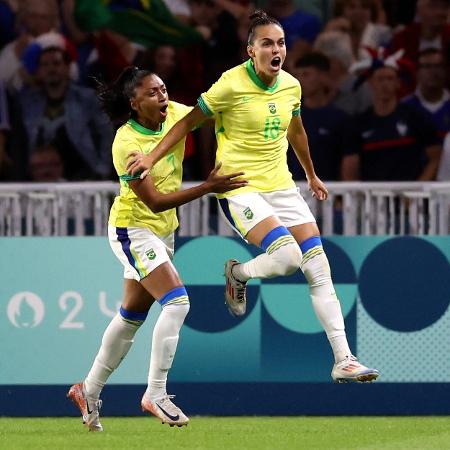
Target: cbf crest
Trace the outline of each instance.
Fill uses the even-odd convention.
[[[272,114],[276,114],[277,112],[276,108],[276,104],[274,103],[268,103],[269,112]]]
[[[253,219],[254,215],[252,211],[248,206],[243,212],[246,218],[249,220]]]
[[[156,254],[153,248],[151,248],[145,252],[147,256],[150,260],[154,260],[156,258]]]

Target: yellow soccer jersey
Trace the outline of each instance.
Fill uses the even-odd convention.
[[[276,83],[270,88],[265,85],[256,74],[251,60],[223,73],[220,79],[206,92],[199,97],[198,102],[204,113],[215,117],[218,148],[216,156],[216,161],[222,161],[221,173],[245,171],[245,177],[250,182],[244,187],[219,196],[226,197],[246,192],[271,192],[291,188],[295,185],[287,165],[287,130],[292,117],[300,115],[300,106],[301,88],[298,80],[283,70],[279,74]]]
[[[109,223],[116,227],[143,227],[148,228],[158,236],[166,236],[175,230],[179,226],[175,208],[159,213],[154,213],[140,200],[129,186],[128,181],[137,178],[127,174],[126,167],[130,153],[135,151],[147,154],[152,151],[174,125],[193,108],[174,102],[169,102],[168,110],[166,121],[162,123],[159,132],[148,129],[131,119],[118,129],[112,147],[113,161],[115,169],[120,179],[120,193],[115,199],[110,212]],[[168,155],[155,164],[150,173],[157,189],[162,193],[170,193],[179,190],[182,180],[182,163],[184,155],[185,139],[182,139]]]

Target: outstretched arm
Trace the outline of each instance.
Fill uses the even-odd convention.
[[[201,108],[197,105],[191,111],[173,126],[167,134],[149,154],[143,155],[140,153],[131,153],[129,161],[126,168],[128,173],[132,175],[135,175],[141,172],[141,179],[145,178],[152,167],[163,157],[183,138],[194,128],[206,119],[209,118],[203,112]]]
[[[293,116],[287,131],[287,137],[299,161],[305,172],[308,182],[309,188],[312,192],[314,196],[321,200],[326,200],[328,196],[328,192],[325,186],[315,173],[313,164],[310,155],[307,136],[300,116]]]
[[[135,193],[153,212],[157,213],[180,206],[211,192],[222,193],[243,187],[247,185],[247,181],[240,178],[245,173],[241,172],[225,175],[217,175],[222,163],[219,163],[211,172],[205,182],[191,188],[171,193],[163,194],[157,190],[151,177],[147,177],[142,180],[136,179],[129,182],[130,187]]]

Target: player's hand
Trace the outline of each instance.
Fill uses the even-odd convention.
[[[139,152],[133,152],[128,156],[129,160],[126,167],[127,173],[131,175],[135,175],[140,173],[140,178],[143,179],[147,176],[154,164],[152,159],[150,155],[145,155]]]
[[[230,174],[220,175],[219,176],[218,172],[222,165],[220,161],[210,173],[205,183],[207,186],[209,192],[219,193],[223,193],[231,190],[240,188],[246,186],[248,183],[248,181],[239,177],[243,176],[245,172],[238,172]]]
[[[328,197],[328,191],[325,186],[323,182],[316,176],[315,176],[308,180],[308,183],[309,189],[312,193],[312,196],[317,198],[317,199],[322,201],[327,199]]]

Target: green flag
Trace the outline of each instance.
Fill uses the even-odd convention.
[[[76,0],[75,9],[75,18],[82,31],[94,31],[106,28],[121,34],[125,36],[132,41],[143,45],[148,48],[162,45],[185,46],[202,40],[202,36],[192,28],[180,23],[169,11],[163,0]]]

